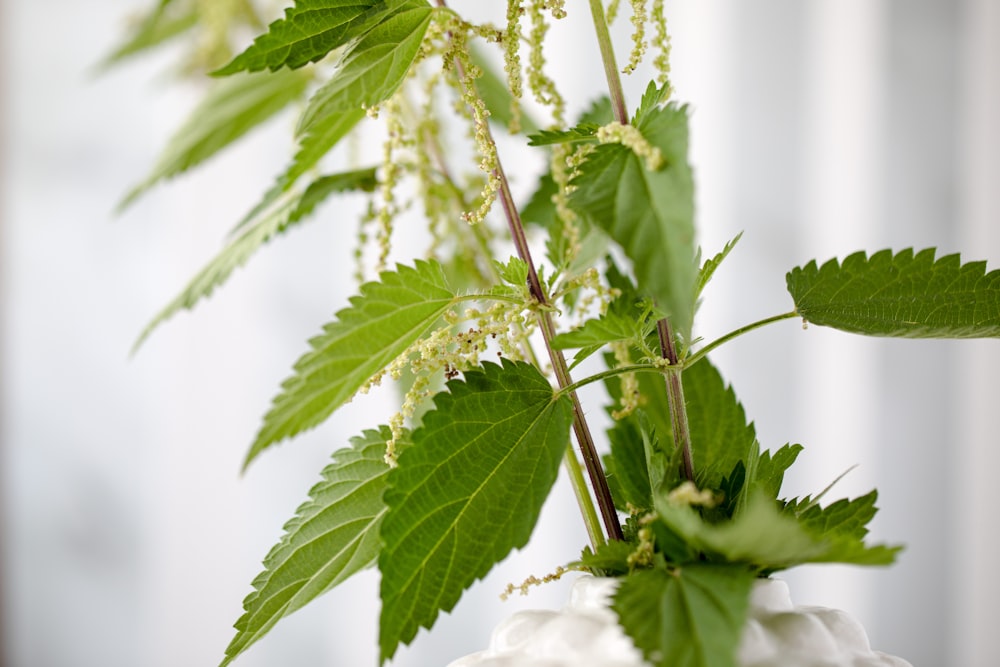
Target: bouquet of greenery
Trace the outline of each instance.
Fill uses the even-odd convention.
[[[825,492],[789,499],[781,494],[783,476],[802,451],[798,444],[763,450],[734,392],[708,357],[717,347],[749,331],[786,318],[877,337],[1000,337],[1000,272],[927,249],[852,254],[841,261],[809,262],[786,273],[791,308],[706,342],[692,333],[702,290],[737,242],[706,258],[696,243],[693,181],[688,159],[688,112],[672,99],[667,24],[662,0],[631,0],[632,38],[625,67],[619,67],[608,28],[620,3],[523,0],[495,3],[496,23],[475,23],[441,0],[298,0],[266,28],[252,0],[158,0],[111,58],[116,61],[181,38],[193,45],[185,67],[219,77],[142,182],[127,195],[125,205],[156,183],[194,167],[290,105],[300,107],[292,159],[233,230],[224,247],[151,322],[140,342],[160,323],[206,297],[269,240],[316,216],[322,203],[342,193],[363,193],[370,201],[356,237],[360,288],[309,343],[265,415],[244,466],[277,443],[316,426],[357,395],[391,378],[402,390],[398,410],[339,448],[265,560],[221,664],[229,664],[285,617],[362,569],[376,565],[381,573],[380,660],[384,663],[513,550],[525,546],[561,466],[571,482],[591,541],[568,568],[621,578],[612,604],[623,629],[649,662],[665,667],[734,665],[753,582],[794,565],[825,562],[888,565],[900,547],[865,543],[866,527],[875,513],[876,493],[824,503]],[[545,32],[568,12],[589,10],[609,92],[573,119],[544,62]],[[494,134],[535,147],[540,173],[532,195],[521,202],[512,194]],[[396,266],[387,265],[397,220],[413,208],[425,224],[427,245]],[[593,434],[576,391],[589,383],[604,383],[612,425],[605,434]],[[327,171],[329,153],[364,130],[384,137],[374,156],[356,149],[347,168]],[[650,81],[639,101],[626,102],[618,74],[642,71],[651,60]],[[249,27],[260,35],[234,58],[229,46]]]

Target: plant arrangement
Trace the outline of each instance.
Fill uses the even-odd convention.
[[[798,444],[763,450],[734,392],[708,357],[716,348],[749,331],[786,318],[867,335],[903,337],[1000,337],[1000,272],[927,249],[876,252],[805,264],[786,273],[791,309],[707,341],[694,334],[701,292],[739,238],[705,259],[696,242],[693,177],[688,161],[688,109],[672,99],[667,23],[662,0],[611,1],[512,0],[494,5],[495,23],[474,22],[444,0],[298,0],[266,27],[252,0],[159,0],[111,57],[114,62],[181,38],[193,45],[184,67],[218,77],[147,177],[126,196],[126,205],[151,186],[202,163],[286,107],[298,107],[294,156],[210,261],[140,335],[209,295],[268,241],[320,215],[320,204],[344,193],[361,193],[369,202],[357,232],[358,293],[313,337],[276,396],[244,461],[320,423],[355,397],[390,379],[400,387],[399,408],[380,425],[361,425],[355,438],[337,451],[263,563],[221,664],[228,665],[286,616],[366,567],[377,566],[381,574],[378,650],[382,664],[455,605],[468,587],[527,541],[561,467],[571,482],[589,538],[577,561],[562,566],[621,579],[612,606],[624,631],[651,665],[725,667],[734,665],[754,581],[803,563],[891,564],[901,547],[866,543],[866,527],[876,512],[876,493],[826,503],[825,493],[786,499],[781,480],[803,449]],[[543,57],[547,30],[570,12],[589,12],[609,91],[573,118]],[[531,197],[515,198],[495,136],[533,148],[539,175]],[[396,221],[405,216],[424,221],[426,245],[397,265],[388,264]],[[593,382],[606,386],[611,428],[594,434],[576,390]],[[620,13],[630,15],[632,38],[622,67],[607,26]],[[625,101],[620,73],[651,77],[640,100]],[[381,133],[374,157],[352,144],[360,132]],[[327,170],[330,154],[346,144],[348,169]],[[229,47],[249,29],[259,35],[238,55]]]

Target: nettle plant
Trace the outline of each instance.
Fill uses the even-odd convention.
[[[353,398],[390,378],[401,386],[399,410],[337,451],[265,560],[221,664],[227,665],[288,615],[364,568],[376,565],[381,573],[380,662],[385,662],[513,550],[525,546],[562,465],[575,492],[590,542],[567,568],[621,578],[612,605],[625,632],[651,663],[665,667],[734,665],[753,582],[795,565],[824,562],[888,565],[900,547],[865,543],[877,493],[821,504],[824,495],[782,498],[782,478],[801,452],[799,444],[763,451],[737,397],[707,357],[715,348],[748,331],[786,318],[878,337],[1000,337],[1000,272],[927,250],[883,251],[805,265],[786,273],[793,308],[704,343],[692,333],[700,294],[737,239],[705,262],[696,243],[687,109],[670,98],[669,44],[662,0],[632,0],[628,65],[619,68],[608,29],[619,3],[512,0],[494,3],[497,25],[472,22],[441,0],[298,0],[266,28],[251,1],[160,0],[111,58],[115,61],[182,37],[194,46],[184,64],[218,77],[145,180],[127,195],[126,204],[157,182],[195,166],[287,107],[300,107],[292,161],[227,239],[226,245],[141,334],[208,295],[267,241],[298,226],[334,195],[360,192],[369,199],[357,240],[358,273],[373,275],[309,344],[271,405],[245,460],[322,422]],[[610,93],[573,120],[542,55],[547,30],[569,12],[589,10]],[[533,147],[543,168],[533,195],[522,202],[513,197],[493,133]],[[405,262],[387,267],[395,220],[405,214],[425,221],[427,246]],[[610,425],[599,448],[576,391],[597,381],[607,388]],[[361,132],[381,132],[382,141],[371,158],[354,145],[348,168],[325,172],[326,155]],[[653,79],[630,115],[618,74],[641,71],[649,47]],[[235,58],[228,47],[250,28],[262,33]]]

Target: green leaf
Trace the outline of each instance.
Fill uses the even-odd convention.
[[[747,614],[754,575],[744,567],[706,564],[694,564],[667,571],[656,569],[640,571],[623,578],[612,605],[624,630],[650,663],[658,667],[735,667],[737,651]]]
[[[506,283],[511,286],[523,289],[527,284],[529,272],[529,265],[524,261],[517,257],[510,256],[506,264],[494,259],[494,264],[501,279]]]
[[[310,214],[324,200],[332,193],[350,190],[372,191],[376,185],[375,170],[371,169],[321,176],[302,192],[285,195],[272,191],[265,198],[238,227],[237,233],[220,253],[195,275],[178,296],[159,312],[141,333],[133,347],[133,354],[159,325],[183,309],[191,309],[202,299],[211,295],[216,288],[227,280],[235,269],[245,264],[258,249],[276,236],[285,232]]]
[[[800,445],[785,445],[775,452],[765,451],[760,455],[757,465],[755,478],[750,487],[760,489],[768,498],[777,499],[783,482],[784,474],[796,460],[799,454],[804,448]]]
[[[405,0],[398,3],[352,47],[332,79],[318,90],[310,100],[300,119],[296,134],[301,136],[315,130],[317,126],[329,122],[330,116],[375,106],[392,96],[403,82],[418,53],[425,34],[436,11],[423,0]]]
[[[623,512],[628,512],[629,505],[640,510],[646,510],[652,507],[652,488],[649,469],[649,458],[652,453],[653,445],[641,431],[638,418],[619,421],[608,433],[611,453],[603,458],[608,482],[616,508]]]
[[[694,548],[717,562],[742,563],[766,573],[807,563],[837,562],[864,565],[886,565],[892,563],[900,548],[881,545],[867,546],[856,533],[838,530],[828,531],[819,519],[810,524],[794,516],[761,493],[754,493],[743,511],[738,513],[730,520],[719,523],[708,523],[692,507],[670,501],[665,493],[653,497],[657,512],[666,525]],[[844,526],[863,513],[859,507],[858,515],[846,513]]]
[[[124,209],[157,182],[177,175],[203,162],[269,119],[288,105],[302,96],[311,77],[308,72],[280,72],[272,74],[260,74],[244,75],[217,82],[171,139],[149,175],[126,195],[118,209]]]
[[[697,511],[689,506],[670,501],[664,493],[654,498],[657,512],[669,528],[684,538],[686,542],[715,561],[745,564],[767,572],[821,559],[828,546],[806,531],[800,523],[790,516],[781,513],[774,502],[757,493],[751,496],[745,510],[737,514],[730,520],[715,524],[705,522]]]
[[[742,231],[730,241],[725,246],[722,250],[709,260],[705,261],[700,270],[696,287],[696,299],[700,296],[703,291],[705,286],[709,283],[718,268],[727,257],[742,237]]]
[[[582,123],[572,128],[564,130],[541,130],[528,136],[530,146],[542,146],[568,143],[597,142],[596,134],[600,126],[594,123]]]
[[[280,187],[287,190],[297,179],[317,165],[324,156],[365,117],[365,112],[359,108],[328,117],[316,124],[307,132],[298,137],[299,147],[290,166],[278,181]]]
[[[737,462],[743,461],[746,466],[747,451],[756,450],[756,434],[753,424],[747,422],[745,412],[731,386],[726,385],[720,373],[713,365],[703,360],[683,372],[682,379],[687,407],[693,457],[698,486],[702,488],[718,489],[724,476],[732,471]]]
[[[513,549],[526,545],[543,503],[554,482],[568,442],[572,408],[567,396],[556,398],[548,381],[533,365],[504,361],[502,366],[484,364],[483,369],[466,372],[464,382],[449,382],[449,392],[435,396],[436,409],[424,415],[423,426],[413,433],[413,446],[400,456],[385,497],[390,510],[382,526],[383,548],[379,558],[382,607],[379,642],[383,662],[393,656],[399,644],[411,642],[420,626],[430,628],[440,611],[450,611],[468,586],[482,577]]]
[[[547,229],[551,229],[557,223],[557,216],[553,198],[558,192],[558,188],[550,172],[546,172],[540,178],[536,189],[521,212],[522,221],[526,223],[537,224]]]
[[[576,188],[569,200],[576,210],[604,231],[621,246],[632,262],[638,286],[643,293],[653,297],[657,305],[666,311],[675,329],[685,340],[689,340],[695,302],[694,294],[698,271],[694,241],[694,192],[692,175],[687,160],[688,129],[686,108],[669,107],[644,110],[638,128],[651,145],[659,149],[664,159],[664,166],[654,172],[646,169],[645,162],[630,149],[621,145],[609,144],[598,146],[581,167],[579,175],[571,182]]]
[[[965,338],[1000,337],[1000,269],[986,273],[986,262],[972,262],[962,265],[958,254],[948,255],[935,260],[935,249],[931,248],[915,253],[910,248],[894,255],[888,250],[877,252],[869,258],[862,251],[851,255],[841,263],[831,259],[820,267],[814,261],[787,274],[787,284],[798,314],[807,322],[867,335],[918,338]]]
[[[631,568],[627,562],[635,549],[634,545],[622,540],[612,540],[599,546],[595,552],[589,546],[584,548],[579,560],[571,565],[585,568],[600,576],[607,576],[622,575],[628,573]]]
[[[244,468],[266,447],[319,424],[350,398],[371,378],[378,373],[428,331],[457,298],[447,286],[442,268],[437,262],[417,261],[414,268],[398,265],[396,271],[381,273],[379,281],[362,284],[360,295],[351,298],[351,306],[336,313],[336,319],[323,327],[322,333],[309,341],[311,349],[294,364],[295,374],[284,382],[246,458]]]
[[[852,500],[841,499],[825,507],[809,503],[805,508],[799,508],[796,502],[792,501],[786,505],[786,510],[794,513],[802,524],[816,534],[840,534],[859,539],[863,539],[868,533],[867,526],[876,514],[877,491],[873,490],[867,494]]]
[[[642,336],[642,330],[639,324],[632,319],[609,311],[604,315],[586,320],[582,326],[569,332],[559,334],[552,339],[552,346],[557,349],[571,349],[602,345],[607,343],[626,340],[632,340]]]
[[[389,468],[384,459],[386,444],[393,436],[387,426],[352,439],[350,447],[339,450],[333,456],[333,462],[322,471],[322,480],[309,491],[310,500],[299,507],[294,518],[285,525],[285,534],[264,560],[265,570],[253,581],[254,591],[244,601],[245,614],[236,622],[237,634],[226,650],[225,666],[268,632],[280,620],[331,589],[357,572],[374,564],[380,550],[379,529],[387,510],[383,500]]]
[[[393,4],[371,0],[296,0],[295,6],[285,9],[285,17],[274,22],[268,27],[268,32],[256,38],[253,44],[216,74],[227,75],[242,71],[276,70],[282,67],[297,68],[319,60],[334,50],[361,36],[372,24],[373,9],[380,5]]]
[[[130,27],[128,38],[103,60],[100,67],[107,67],[154,48],[185,32],[196,25],[199,17],[197,11],[182,4],[179,11],[172,11],[179,6],[171,0],[159,0],[155,7],[140,20]]]

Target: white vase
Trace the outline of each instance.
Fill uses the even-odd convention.
[[[456,660],[448,667],[650,667],[617,623],[617,615],[608,607],[619,580],[584,575],[574,583],[569,604],[562,611],[520,611],[501,623],[494,631],[488,649]],[[866,633],[859,623],[843,611],[819,607],[793,606],[786,583],[778,579],[757,580],[752,591],[749,612],[739,648],[737,662],[742,667],[912,667],[909,662],[871,649]]]

